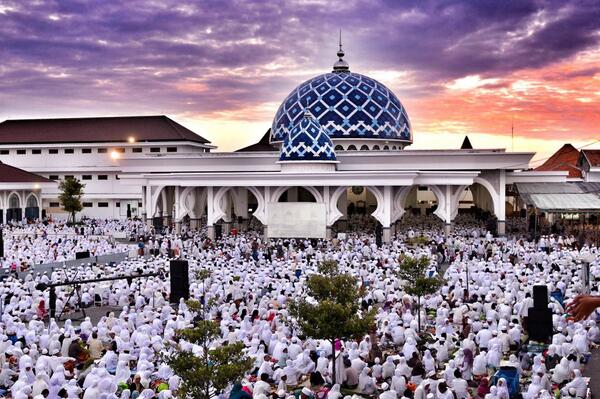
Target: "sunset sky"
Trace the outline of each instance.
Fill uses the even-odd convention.
[[[475,147],[513,149],[511,126],[514,122],[514,151],[538,151],[538,161],[549,155],[567,141],[579,148],[600,139],[600,1],[482,1],[400,1],[347,0],[338,2],[315,0],[285,1],[131,1],[79,1],[67,0],[45,1],[0,0],[0,119],[113,115],[166,114],[205,137],[225,151],[233,150],[257,141],[269,127],[278,105],[294,87],[306,79],[331,70],[337,48],[338,32],[341,27],[349,69],[376,78],[395,92],[407,110],[413,127],[414,148],[458,148],[467,133]],[[599,142],[586,148],[600,148]]]

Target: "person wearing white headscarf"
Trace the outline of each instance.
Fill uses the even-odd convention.
[[[376,392],[376,382],[374,378],[369,374],[372,371],[366,366],[361,372],[359,379],[358,387],[357,388],[358,392],[368,395],[371,395]]]
[[[552,376],[552,381],[557,384],[561,384],[566,381],[570,378],[570,373],[569,362],[567,358],[563,357],[559,363],[554,369]]]
[[[343,395],[342,394],[340,391],[340,384],[336,384],[338,383],[334,384],[330,390],[327,395],[327,399],[341,399]]]
[[[497,398],[500,399],[510,399],[507,383],[505,378],[501,378],[498,380],[497,387]]]
[[[382,379],[386,380],[394,376],[395,368],[395,364],[394,364],[392,356],[388,356],[382,366]]]
[[[541,380],[539,376],[537,375],[533,375],[531,384],[529,386],[525,394],[523,395],[524,399],[534,399],[542,389]]]
[[[587,384],[581,373],[579,369],[573,371],[574,379],[568,383],[563,389],[567,390],[571,388],[574,388],[576,392],[576,397],[581,398],[585,398],[587,391]]]

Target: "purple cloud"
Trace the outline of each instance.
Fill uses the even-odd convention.
[[[337,29],[343,28],[348,59],[352,69],[408,70],[414,73],[416,84],[402,94],[414,96],[427,96],[449,80],[472,74],[495,76],[526,68],[538,68],[570,57],[584,50],[598,46],[600,26],[600,3],[594,0],[550,1],[523,0],[507,1],[380,1],[362,0],[340,1],[257,2],[236,0],[192,1],[49,1],[30,4],[15,0],[4,0],[0,9],[0,119],[26,113],[33,97],[38,104],[46,103],[52,112],[95,114],[97,109],[104,113],[121,113],[125,106],[129,113],[147,112],[154,113],[211,112],[267,102],[279,102],[301,79],[302,71],[329,70],[335,58]],[[190,82],[200,83],[204,89],[195,92],[183,89]]]

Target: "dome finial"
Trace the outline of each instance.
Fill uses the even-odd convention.
[[[333,72],[337,73],[344,72],[348,72],[349,70],[349,66],[348,64],[343,58],[345,54],[342,48],[341,28],[339,34],[339,49],[337,53],[338,59],[338,61],[334,63],[333,70]]]
[[[306,98],[306,103],[304,109],[304,118],[308,118],[308,119],[312,118],[312,115],[309,109],[309,100],[310,99]]]

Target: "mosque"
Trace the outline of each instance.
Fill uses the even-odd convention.
[[[3,220],[61,214],[56,182],[67,176],[74,176],[86,184],[83,214],[92,217],[139,217],[157,225],[205,225],[212,237],[233,227],[244,228],[250,219],[262,225],[266,237],[329,237],[354,214],[372,215],[380,227],[384,241],[389,241],[399,221],[405,213],[435,214],[449,229],[461,209],[476,208],[492,215],[499,235],[504,234],[507,215],[534,204],[539,193],[528,191],[530,203],[516,195],[515,187],[540,183],[563,185],[573,180],[566,170],[529,170],[533,152],[508,152],[503,149],[474,149],[467,143],[457,150],[407,150],[414,138],[407,110],[393,92],[375,79],[351,71],[341,44],[332,71],[302,82],[284,99],[275,116],[271,127],[259,142],[234,152],[217,152],[210,142],[165,116],[11,120],[0,123],[0,161],[25,170],[30,181],[10,182],[0,172],[0,204]],[[569,210],[600,210],[600,196],[593,194],[584,200],[579,196],[569,201]],[[591,162],[579,180],[597,179],[599,166]],[[565,207],[555,201],[547,209]]]

